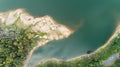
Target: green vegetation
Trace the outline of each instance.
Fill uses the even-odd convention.
[[[12,24],[8,26],[7,27],[5,23],[1,23],[0,21],[0,67],[21,67],[23,66],[23,62],[26,58],[26,57],[33,47],[36,46],[37,42],[41,40],[38,36],[37,38],[36,35],[38,35],[42,36],[46,34],[47,33],[39,32],[31,32],[30,29],[32,26],[32,25],[25,28],[20,27],[20,26],[21,25],[17,26],[19,22],[20,24],[20,19],[17,19],[14,24]]]
[[[0,22],[0,67],[22,67],[23,65],[23,63],[26,58],[26,57],[33,47],[36,46],[37,42],[40,41],[45,40],[38,37],[41,36],[47,35],[47,33],[39,31],[35,32],[31,31],[31,28],[37,24],[37,22],[35,25],[25,26],[22,22],[19,17],[18,17],[14,23],[8,26],[7,26],[5,22],[1,22],[1,19]],[[101,48],[99,52],[89,54],[89,58],[88,56],[83,56],[82,58],[74,59],[76,60],[66,61],[61,61],[51,60],[50,62],[50,60],[40,64],[35,67],[104,67],[103,65],[103,61],[105,60],[112,55],[118,53],[120,54],[120,35],[119,33],[118,37],[115,38],[110,42],[111,43],[104,48]],[[111,66],[114,67],[119,67],[120,65],[120,60],[118,60]],[[57,35],[61,35],[62,34],[57,31],[55,31],[59,34]],[[17,16],[15,15],[14,15],[15,17]],[[7,13],[6,16],[7,18]]]
[[[115,38],[110,42],[111,43],[104,48],[101,48],[100,51],[99,51],[95,53],[90,54],[88,58],[88,56],[84,56],[84,57],[69,61],[59,61],[59,62],[54,60],[43,62],[35,67],[105,67],[103,65],[103,61],[107,59],[109,59],[107,58],[114,54],[119,53],[120,55],[120,37],[119,39],[120,35],[119,33],[118,37]],[[120,60],[117,60],[112,67],[120,67]]]
[[[119,67],[120,65],[120,59],[116,61],[111,67]]]

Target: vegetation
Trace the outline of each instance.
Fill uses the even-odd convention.
[[[36,32],[31,31],[30,32],[31,28],[35,25],[25,26],[24,25],[20,19],[19,17],[13,24],[6,26],[5,22],[1,22],[1,19],[0,22],[0,67],[21,67],[23,66],[23,62],[26,58],[26,57],[33,47],[36,46],[38,40],[39,41],[44,39],[40,39],[39,36],[43,36],[47,34],[45,33],[40,31]],[[88,55],[90,56],[83,56],[82,58],[74,59],[76,60],[66,61],[57,61],[55,60],[47,61],[36,66],[37,67],[104,67],[103,65],[103,61],[105,60],[112,55],[118,53],[120,54],[120,35],[119,33],[118,37],[117,37],[111,41],[111,43],[104,48],[100,49],[100,51],[90,54]],[[118,60],[111,66],[114,67],[119,67],[120,65],[120,60]],[[40,35],[38,36],[36,38],[36,35]],[[61,34],[58,31],[59,35]]]
[[[36,46],[38,40],[40,40],[40,38],[38,37],[36,37],[36,35],[40,35],[41,36],[45,35],[45,33],[39,31],[39,33],[37,32],[31,32],[30,29],[32,26],[32,25],[25,28],[19,27],[17,27],[17,23],[21,20],[17,19],[14,24],[7,26],[6,27],[5,23],[0,22],[0,67],[21,67],[23,66],[23,62],[26,58],[26,57],[30,51],[34,46]]]
[[[119,67],[120,65],[120,59],[116,61],[111,67]]]
[[[43,62],[35,67],[104,67],[103,62],[104,60],[109,59],[107,58],[114,54],[119,53],[120,55],[120,37],[119,39],[120,35],[119,33],[118,37],[114,38],[110,43],[109,45],[108,45],[104,48],[100,49],[100,51],[90,54],[89,53],[89,57],[87,56],[85,56],[81,58],[69,61],[59,61],[59,62],[54,60]],[[120,65],[120,60],[118,60],[114,63],[114,65],[110,67],[119,67]]]

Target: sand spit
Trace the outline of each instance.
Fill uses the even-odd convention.
[[[49,42],[53,40],[57,40],[61,39],[66,38],[72,34],[73,32],[73,31],[69,29],[65,26],[57,23],[52,19],[53,18],[47,15],[42,17],[38,17],[36,18],[27,13],[22,9],[16,9],[18,10],[14,10],[6,12],[0,13],[0,21],[7,26],[11,25],[16,22],[17,22],[17,27],[25,29],[25,28],[30,26],[31,25],[35,25],[29,30],[35,32],[37,32],[38,31],[46,33],[46,35],[42,36],[37,35],[35,36],[40,36],[38,37],[45,39],[43,40],[38,42],[38,44],[34,47],[33,48],[29,53],[29,54],[26,58],[26,60],[22,63],[24,63],[24,67],[26,67],[26,65],[29,61],[31,57],[31,56],[34,51],[35,50],[39,47],[44,45]]]

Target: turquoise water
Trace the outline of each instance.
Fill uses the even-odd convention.
[[[29,64],[32,65],[33,65],[41,60],[54,57],[57,58],[65,60],[71,58],[84,54],[89,50],[90,50],[94,51],[104,43],[106,42],[106,41],[111,35],[114,30],[116,24],[120,16],[120,1],[118,0],[26,0],[22,1],[18,0],[0,0],[0,12],[5,11],[13,9],[21,8],[25,8],[31,15],[36,16],[40,16],[49,15],[53,17],[56,21],[69,27],[76,31],[75,32],[74,34],[73,34],[68,38],[62,40],[54,41],[53,41],[49,43],[45,46],[41,47],[34,52],[31,59]]]

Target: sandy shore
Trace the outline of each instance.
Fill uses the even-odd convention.
[[[39,42],[38,43],[34,48],[33,46],[33,49],[29,52],[27,58],[26,56],[26,60],[22,63],[24,63],[24,67],[26,67],[26,65],[29,61],[34,51],[41,46],[42,46],[49,42],[53,40],[57,40],[61,39],[66,38],[72,34],[73,32],[72,30],[65,26],[57,23],[53,20],[53,18],[47,15],[42,17],[36,17],[36,18],[27,13],[26,13],[24,9],[16,9],[18,10],[13,10],[6,12],[0,13],[0,19],[3,24],[4,22],[6,26],[8,26],[14,23],[15,21],[16,23],[16,20],[19,20],[20,22],[17,21],[18,23],[17,22],[17,27],[25,29],[26,28],[31,25],[35,25],[31,28],[31,30],[29,31],[36,32],[38,31],[43,32],[47,34],[43,36],[39,36],[38,34],[39,37],[45,39]]]
[[[115,30],[111,36],[108,40],[109,41],[105,41],[107,42],[102,46],[100,47],[92,53],[90,54],[85,54],[71,59],[66,60],[66,61],[70,61],[78,59],[82,59],[83,57],[87,57],[91,56],[91,55],[96,53],[102,49],[104,49],[104,48],[108,46],[106,45],[109,45],[113,39],[117,37],[118,35],[119,32],[120,34],[120,24],[117,24],[117,26]],[[47,61],[51,60],[55,60],[59,62],[61,60],[57,59],[53,58],[54,59],[47,59],[40,62],[37,64],[45,63]],[[34,51],[34,50],[33,49],[33,51]]]
[[[77,59],[82,59],[84,57],[88,57],[96,53],[102,49],[103,49],[109,45],[113,39],[117,37],[120,32],[120,24],[118,24],[115,30],[112,35],[105,44],[97,49],[97,50],[90,54],[83,54],[83,55],[70,59],[64,61],[68,62],[69,61],[73,61]],[[51,60],[51,61],[55,59],[45,59],[47,60],[44,60],[38,63],[39,64],[45,63],[46,61],[50,61]],[[62,60],[61,58],[61,60],[57,59],[56,59],[55,58],[56,62],[60,63],[58,62]]]
[[[48,37],[44,37],[48,39],[44,41],[38,43],[37,46],[33,47],[34,48],[30,51],[28,56],[27,56],[25,61],[24,62],[24,67],[26,67],[26,65],[29,61],[32,55],[32,54],[35,50],[41,46],[42,46],[49,42],[53,40],[57,40],[61,39],[66,38],[71,34],[74,32],[65,26],[57,23],[51,18],[52,17],[45,15],[47,16],[41,17],[34,18],[34,17],[29,15],[28,13],[24,12],[24,10],[22,9],[17,9],[19,10],[12,11],[1,13],[0,14],[0,18],[2,22],[6,22],[6,25],[11,25],[19,16],[20,18],[23,22],[23,23],[22,27],[26,27],[32,24],[36,24],[34,23],[40,22],[35,26],[34,26],[31,30],[35,32],[38,31],[46,32],[48,35],[45,35]],[[74,60],[79,58],[79,59],[85,56],[89,56],[93,54],[94,54],[102,49],[103,49],[108,45],[109,45],[112,40],[119,35],[117,34],[120,33],[120,24],[119,24],[116,29],[114,33],[113,34],[105,44],[92,53],[90,54],[86,54],[70,59],[66,61],[69,61]],[[8,17],[6,18],[5,14],[8,14]],[[62,34],[60,35],[58,35],[58,33],[55,32],[59,32],[59,34]],[[12,15],[16,14],[16,17]],[[45,22],[45,26],[44,24]]]
[[[26,60],[24,62],[24,67],[26,67],[26,66],[30,59],[34,51],[41,46],[45,45],[48,41],[49,42],[47,39],[46,41],[40,42],[39,42],[37,46],[33,47],[33,49],[31,50],[26,58]]]
[[[52,18],[48,16],[43,16],[45,17],[40,17],[39,19],[43,19],[39,22],[41,26],[42,21],[43,22],[47,22],[48,24],[49,25],[47,26],[44,25],[40,28],[45,27],[42,29],[38,28],[39,24],[36,25],[38,26],[33,27],[32,30],[35,31],[39,30],[47,33],[49,35],[44,36],[46,37],[43,37],[47,39],[43,41],[41,41],[36,45],[38,46],[36,46],[32,49],[27,57],[27,58],[24,62],[24,67],[26,67],[26,65],[29,61],[34,51],[41,46],[42,46],[49,42],[53,40],[57,40],[61,39],[66,38],[71,34],[73,33],[73,31],[67,28],[65,27],[67,26],[64,26],[60,24],[59,24],[54,21],[53,20]],[[50,23],[54,24],[53,27],[55,27],[54,30],[49,30],[48,28],[50,25],[49,24],[52,24]],[[59,32],[61,35],[59,36],[55,31]],[[34,21],[38,22],[36,20]],[[38,21],[38,17],[37,19]],[[46,28],[48,29],[45,29]],[[56,29],[55,30],[55,28],[56,28]],[[64,32],[64,33],[63,34],[63,32]]]
[[[113,34],[112,35],[104,45],[98,48],[97,50],[90,54],[85,54],[71,59],[69,59],[65,61],[77,60],[76,59],[79,59],[83,57],[86,57],[86,56],[89,57],[91,55],[96,53],[102,49],[103,49],[108,46],[107,45],[109,45],[113,39],[118,36],[118,33],[120,33],[120,24],[118,24],[118,26],[116,28]],[[30,52],[30,54],[28,55],[28,58],[26,62],[28,62],[31,57],[32,54],[36,48],[37,49],[39,47],[42,46],[42,44],[40,42],[39,45],[37,45],[36,47],[33,48],[33,50]],[[64,28],[67,26],[63,26],[62,28],[61,25],[56,23],[58,25],[58,27],[61,27],[61,29],[60,29],[62,32],[65,32]],[[71,31],[67,32],[64,34],[65,35],[65,37],[68,37],[70,34],[73,33],[73,31],[70,32]],[[56,37],[55,40],[61,39],[64,38],[64,37],[60,37],[60,38],[56,36],[53,36],[53,37]],[[56,22],[50,16],[49,19],[52,19],[52,22]],[[44,60],[45,62],[49,60],[52,60],[52,59],[47,59],[47,60]],[[50,40],[46,42],[42,42],[45,43],[43,45],[50,41]],[[60,61],[54,58],[53,60]],[[53,40],[53,39],[50,39]],[[40,62],[40,63],[42,63]],[[44,17],[45,18],[45,17]],[[59,25],[60,25],[60,26]]]
[[[100,47],[92,53],[90,54],[85,54],[71,59],[66,60],[68,61],[72,61],[73,60],[80,59],[80,58],[88,56],[88,57],[93,54],[94,54],[108,46],[114,38],[116,38],[120,32],[120,24],[117,24],[117,26],[115,30],[111,36],[108,40],[104,45]]]
[[[117,37],[118,35],[119,32],[120,34],[120,24],[117,24],[117,26],[113,34],[112,35],[105,44],[97,49],[97,50],[90,54],[84,54],[80,56],[66,60],[66,61],[70,61],[78,59],[82,59],[84,57],[89,57],[91,55],[96,53],[102,49],[104,49],[104,48],[108,46],[106,45],[109,45],[113,39]],[[39,62],[39,64],[44,63],[43,61],[41,62]],[[56,59],[58,62],[59,60],[58,58],[58,60]],[[43,60],[46,61],[48,60]],[[50,60],[50,59],[49,58],[49,60]],[[52,60],[52,59],[51,58],[51,60]]]
[[[42,60],[35,65],[31,66],[32,67],[37,66],[39,64],[43,64],[47,62],[47,61],[51,61],[52,59],[52,62],[58,63],[63,60],[61,59],[52,58],[49,58]]]

